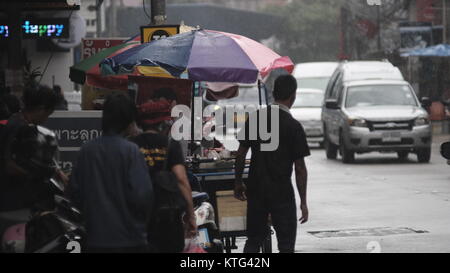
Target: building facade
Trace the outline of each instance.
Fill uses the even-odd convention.
[[[259,11],[264,10],[267,6],[272,5],[285,5],[295,0],[168,0],[166,1],[168,4],[189,3],[193,3],[214,4],[224,6],[229,8],[246,10],[251,11]],[[126,3],[130,3],[138,0],[122,0]]]
[[[55,85],[60,85],[65,92],[73,90],[73,85],[69,79],[69,67],[74,64],[73,46],[70,46],[74,33],[78,31],[82,28],[76,22],[83,22],[82,17],[79,16],[79,5],[67,5],[66,1],[61,0],[57,1],[22,1],[18,0],[5,5],[0,1],[0,19],[3,19],[10,27],[10,33],[9,37],[0,39],[0,88],[16,94],[20,96],[24,86],[29,80],[28,75],[30,71],[38,71],[40,74],[35,80],[40,83],[51,87]],[[52,36],[52,38],[44,37],[36,34],[27,36],[23,34],[25,21],[42,20],[48,20],[37,24],[56,24],[61,24],[56,22],[57,18],[66,20],[64,24],[64,29],[71,29],[68,33],[67,37],[60,37]],[[15,27],[13,30],[11,26]]]
[[[85,19],[86,25],[86,37],[97,37],[105,31],[105,5],[99,5],[99,0],[83,0],[81,2],[79,14]]]

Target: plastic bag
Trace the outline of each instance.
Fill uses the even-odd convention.
[[[193,238],[185,239],[185,248],[182,253],[207,253],[201,246],[198,241],[197,237]]]

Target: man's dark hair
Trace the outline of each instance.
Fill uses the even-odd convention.
[[[104,133],[114,133],[119,134],[126,130],[129,125],[136,120],[137,112],[136,107],[134,103],[127,95],[119,93],[115,93],[107,96],[106,100],[103,106],[103,110],[102,127]]]
[[[155,90],[152,96],[152,99],[159,99],[164,98],[169,101],[176,101],[177,99],[177,97],[175,91],[171,88],[160,88],[156,90]]]
[[[24,109],[29,111],[30,110],[35,110],[42,107],[46,110],[52,110],[56,107],[57,101],[57,96],[53,90],[46,86],[35,86],[31,87],[27,87],[24,91],[23,98],[22,98],[24,105]]]
[[[289,99],[296,91],[297,89],[297,82],[295,78],[291,75],[283,75],[278,77],[275,81],[273,94],[276,101],[285,100]]]

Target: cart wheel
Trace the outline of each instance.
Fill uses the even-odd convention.
[[[227,236],[223,238],[224,242],[224,248],[226,253],[229,254],[230,254],[232,249],[232,245],[231,238]]]

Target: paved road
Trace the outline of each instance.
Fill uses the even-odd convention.
[[[450,140],[450,136],[440,136],[435,138],[431,164],[418,164],[415,155],[411,155],[407,161],[400,161],[394,154],[370,154],[357,156],[356,164],[345,165],[339,160],[333,161],[327,160],[323,150],[313,148],[312,155],[307,161],[309,169],[309,191],[310,223],[299,226],[295,252],[369,252],[368,244],[383,252],[450,252],[450,168],[439,154],[439,144],[445,140]],[[338,234],[333,233],[338,237],[319,238],[309,233],[316,231],[336,231],[345,230]],[[397,230],[383,233],[386,229],[378,230],[378,236],[373,235],[373,228],[408,228],[428,233],[408,233],[409,229]],[[240,239],[238,245],[241,251],[244,240]],[[358,232],[347,232],[355,229],[365,229]],[[275,251],[277,238],[273,237]],[[363,230],[372,231],[372,235]],[[403,233],[393,235],[393,232]]]

